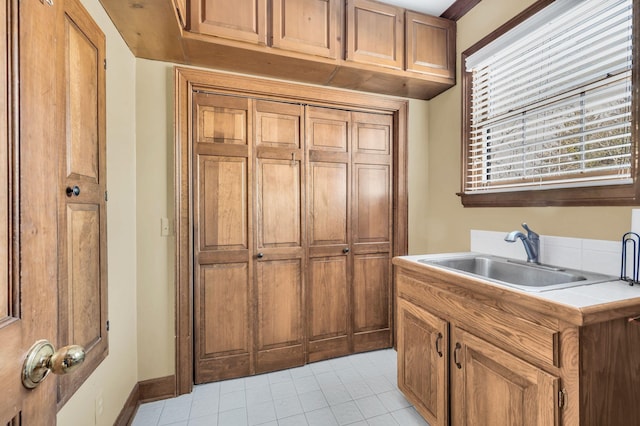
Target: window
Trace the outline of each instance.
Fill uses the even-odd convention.
[[[542,10],[539,1],[532,8],[463,53],[464,162],[461,194],[464,206],[499,205],[564,205],[631,204],[638,203],[635,124],[637,103],[634,96],[633,0],[557,0]]]

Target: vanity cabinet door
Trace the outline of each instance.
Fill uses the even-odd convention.
[[[558,401],[559,379],[534,366],[455,326],[451,333],[451,354],[450,361],[452,426],[471,425],[504,425],[543,426],[558,425]]]
[[[398,332],[397,339],[398,361],[398,385],[400,389],[421,415],[433,426],[448,424],[448,389],[447,370],[449,357],[448,350],[449,344],[448,323],[403,299],[399,299],[397,304],[398,312]]]

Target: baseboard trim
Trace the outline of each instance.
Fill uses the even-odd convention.
[[[176,375],[166,376],[166,377],[151,379],[139,382],[139,403],[151,402],[154,401],[176,397]]]
[[[134,418],[140,404],[165,399],[176,397],[176,375],[142,381],[137,383],[133,388],[113,426],[127,426],[131,424]]]
[[[139,405],[139,385],[140,384],[136,383],[132,390],[115,422],[114,421],[114,426],[127,426],[132,422],[136,412]]]

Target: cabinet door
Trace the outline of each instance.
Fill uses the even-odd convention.
[[[309,247],[308,320],[309,360],[313,361],[346,354],[351,351],[351,291],[350,284],[351,271],[349,251],[350,217],[349,201],[350,195],[350,147],[349,112],[308,106],[306,117],[306,127],[308,158],[308,225]]]
[[[408,70],[445,78],[455,78],[455,70],[456,26],[455,22],[445,19],[407,11],[406,16],[406,56],[407,60],[406,69]]]
[[[267,17],[267,0],[190,0],[191,10],[191,30],[195,32],[234,40],[266,45]]]
[[[404,9],[370,0],[347,0],[347,44],[346,59],[356,62],[383,66],[396,69],[402,69],[404,65]]]
[[[448,378],[447,374],[449,337],[448,332],[448,323],[403,299],[398,299],[398,332],[397,339],[398,361],[398,387],[421,415],[428,421],[431,426],[443,426],[448,424]]]
[[[393,125],[392,116],[380,114],[351,112],[352,128],[352,221],[353,291],[353,308],[354,352],[390,347],[391,343],[391,281],[392,189],[392,164],[391,157],[393,134]]]
[[[453,328],[451,338],[451,362],[450,366],[452,391],[451,398],[452,425],[496,425],[549,426],[558,424],[558,401],[559,379],[499,348],[459,328]]]
[[[252,216],[250,210],[252,195],[250,161],[251,155],[248,99],[201,94],[196,94],[194,98],[193,115],[194,119],[193,178],[194,253],[194,333],[195,383],[199,383],[249,375],[251,371],[253,348],[252,276],[253,270],[251,247]]]
[[[256,273],[257,325],[256,373],[270,371],[304,364],[304,309],[303,296],[305,269],[304,254],[305,241],[304,228],[305,218],[304,211],[303,150],[301,132],[302,106],[275,102],[257,101],[255,108],[255,121],[256,157],[255,161],[256,189]]]
[[[341,2],[337,0],[273,0],[273,34],[272,45],[282,49],[337,59],[341,51],[340,47],[341,29]]]

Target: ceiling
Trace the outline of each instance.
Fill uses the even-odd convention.
[[[383,3],[392,4],[400,7],[418,12],[420,12],[435,16],[439,16],[453,4],[456,0],[382,0]]]

